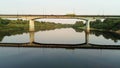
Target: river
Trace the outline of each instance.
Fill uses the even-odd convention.
[[[120,50],[115,50],[97,49],[74,49],[56,48],[33,48],[15,47],[0,47],[0,68],[120,68]],[[79,44],[87,42],[89,43],[103,45],[119,45],[120,43],[120,35],[118,34],[108,32],[94,31],[89,31],[91,32],[86,34],[86,32],[82,30],[70,28],[60,28],[62,29],[58,29],[42,31],[32,32],[33,34],[34,41],[38,43],[45,43],[68,44]],[[30,37],[31,33],[24,33],[12,34],[8,32],[7,34],[2,33],[0,34],[1,38],[0,42],[3,43],[25,43],[30,41]],[[87,41],[85,40],[88,39]]]

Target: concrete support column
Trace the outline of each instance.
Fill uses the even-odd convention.
[[[86,31],[89,32],[90,30],[90,20],[86,20]]]
[[[29,31],[35,31],[34,21],[35,20],[31,19],[29,21]]]
[[[87,31],[85,31],[85,42],[88,46],[89,44],[89,32]]]
[[[30,31],[32,32],[29,32],[30,38],[30,44],[33,44],[34,40],[34,31]]]

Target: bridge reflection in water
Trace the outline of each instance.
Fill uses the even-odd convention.
[[[29,32],[30,38],[30,45],[34,44],[34,31],[30,31],[32,32]]]
[[[58,44],[50,43],[46,45],[89,45],[89,31],[85,31],[85,43],[75,44]],[[41,43],[35,42],[35,37],[34,39],[35,35],[35,32],[34,31],[30,31],[29,33],[29,37],[30,41],[29,43],[30,45],[39,44],[44,44],[46,43]]]
[[[43,43],[39,43],[35,42],[34,38],[35,40],[34,36],[35,38],[34,34],[35,35],[33,31],[29,32],[30,38],[30,42],[26,44],[28,47],[46,47],[50,48],[48,47],[53,48],[87,48],[100,49],[120,49],[120,45],[103,45],[93,44],[89,43],[89,37],[90,31],[86,31],[88,30],[84,31],[85,33],[85,43],[75,44],[59,44],[49,43],[47,44]]]
[[[68,48],[73,49],[78,48],[82,48],[89,49],[87,48],[94,49],[120,49],[120,45],[103,45],[93,44],[89,43],[89,37],[90,31],[87,30],[83,32],[85,32],[85,42],[84,43],[76,44],[61,44],[47,43],[48,44],[44,43],[41,43],[35,42],[35,32],[34,31],[30,31],[29,33],[29,37],[30,41],[27,43],[0,43],[0,46],[5,47],[35,47],[40,48],[38,47],[49,48]]]

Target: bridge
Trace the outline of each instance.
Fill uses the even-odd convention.
[[[22,15],[14,14],[0,14],[0,18],[15,18],[28,19],[29,21],[29,31],[35,31],[34,21],[37,19],[76,19],[85,20],[86,22],[86,30],[89,31],[90,29],[90,21],[95,21],[96,19],[100,19],[113,18],[120,18],[120,15],[32,15],[29,14],[27,15],[28,14],[24,15],[20,14]]]

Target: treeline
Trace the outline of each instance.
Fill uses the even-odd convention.
[[[64,28],[68,27],[79,28],[85,29],[85,24],[87,24],[82,22],[84,21],[76,21],[76,23],[74,24],[64,24],[51,22],[47,22],[43,21],[39,22],[40,21],[35,21],[35,29],[38,30],[49,30],[59,28]],[[90,27],[94,29],[100,29],[110,31],[120,31],[120,19],[118,18],[119,19],[115,18],[108,18],[103,21],[97,20],[90,23]],[[28,20],[24,20],[20,19],[15,20],[1,19],[0,17],[0,30],[14,30],[12,29],[17,30],[29,30],[29,21]]]
[[[27,28],[28,26],[26,22],[28,21],[17,19],[19,20],[15,20],[1,19],[0,17],[0,31],[11,31],[16,30],[14,31],[20,30],[24,30],[29,28]],[[18,24],[19,24],[19,25],[18,26]],[[26,28],[26,26],[27,26],[27,27]]]
[[[40,21],[35,21],[35,29],[37,30],[41,29],[39,30],[49,30],[59,28],[67,28],[73,26],[70,24],[64,24],[51,22],[47,22],[43,21],[39,22]]]
[[[84,21],[76,21],[76,23],[71,26],[74,28],[76,28],[85,27],[85,23],[82,22]]]
[[[29,21],[28,20],[24,20],[20,19],[15,20],[1,19],[0,17],[0,29],[3,30],[8,30],[6,31],[15,30],[25,30],[26,31],[27,30],[28,32],[29,28]],[[39,22],[40,21],[35,21],[35,27],[36,31],[41,30],[49,30],[58,28],[62,28],[71,27],[71,25],[69,24],[64,24],[51,22],[47,22],[43,21]]]
[[[90,28],[93,29],[99,30],[112,31],[117,31],[115,32],[119,31],[120,34],[120,19],[118,18],[108,18],[103,21],[99,20],[98,20],[90,22]],[[83,23],[83,21],[78,21],[71,27],[76,28],[78,28],[85,29],[86,23]]]
[[[114,18],[110,19],[112,18],[109,18],[105,19],[102,23],[100,20],[96,20],[96,21],[90,23],[91,28],[100,29],[111,31],[116,31],[120,30],[120,19],[115,18],[114,20]]]

